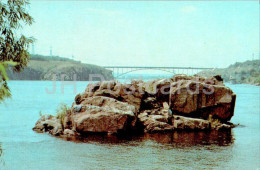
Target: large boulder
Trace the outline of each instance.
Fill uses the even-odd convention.
[[[195,117],[207,119],[210,115],[224,122],[229,121],[234,114],[234,111],[236,95],[232,91],[231,89],[223,85],[218,85],[222,83],[220,81],[219,84],[215,78],[208,84],[208,80],[195,79],[194,77],[187,77],[187,76],[182,79],[177,76],[178,82],[174,76],[175,81],[171,84],[170,93],[170,108],[174,113],[184,115],[190,117]]]
[[[139,111],[143,94],[143,93],[139,92],[142,90],[143,85],[143,81],[133,81],[129,84],[125,84],[115,81],[105,81],[103,82],[99,82],[95,84],[89,84],[87,87],[85,91],[86,92],[81,95],[79,94],[75,100],[75,102],[79,105],[83,98],[98,96],[103,96],[115,99],[119,101],[126,102],[130,104],[131,105],[135,106],[137,112],[138,111]]]
[[[107,97],[101,96],[96,96],[90,97],[82,101],[80,105],[74,105],[71,111],[72,113],[69,118],[72,122],[72,129],[80,133],[113,133],[124,132],[132,130],[135,126],[136,118],[135,116],[136,110],[134,106],[127,103],[121,102],[115,99]]]

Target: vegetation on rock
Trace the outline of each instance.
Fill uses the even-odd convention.
[[[68,110],[69,110],[69,108],[65,103],[61,103],[56,110],[56,117],[59,119],[62,126],[64,125],[64,119],[66,115]]]

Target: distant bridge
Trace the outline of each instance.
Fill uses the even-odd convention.
[[[144,70],[158,70],[166,72],[173,74],[194,74],[200,72],[198,71],[209,70],[215,69],[213,68],[195,67],[155,67],[137,66],[102,66],[105,68],[111,70],[116,77],[119,77],[126,74],[137,71]]]

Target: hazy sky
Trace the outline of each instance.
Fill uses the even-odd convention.
[[[257,59],[259,55],[259,1],[250,2],[232,1],[227,2],[221,1],[213,2],[205,1],[186,2],[166,1],[145,1],[141,2],[135,1],[130,2],[108,1],[97,2],[91,1],[32,1],[30,11],[35,20],[33,25],[24,29],[26,35],[34,36],[37,40],[35,44],[35,52],[39,54],[49,55],[51,45],[53,48],[53,55],[57,55],[70,58],[74,55],[76,59],[88,63],[100,65],[124,65],[147,66],[186,66],[209,67],[225,67],[237,61],[244,61],[252,58],[253,53]]]

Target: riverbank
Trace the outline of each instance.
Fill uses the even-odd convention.
[[[101,76],[105,80],[110,80],[114,79],[112,71],[106,69],[102,67],[96,65],[86,64],[74,60],[61,57],[53,56],[31,55],[30,59],[27,67],[23,69],[20,73],[13,72],[9,69],[8,74],[10,80],[52,80],[54,79],[59,80],[63,79],[67,81],[74,81],[72,80],[81,81],[89,81],[91,74]],[[100,81],[101,77],[94,76],[92,80],[96,80]]]
[[[198,75],[207,77],[217,75],[221,75],[224,80],[225,83],[230,82],[234,84],[250,84],[258,86],[260,85],[260,61],[258,60],[249,60],[251,61],[239,62],[233,64],[226,68],[203,71],[198,73]]]

